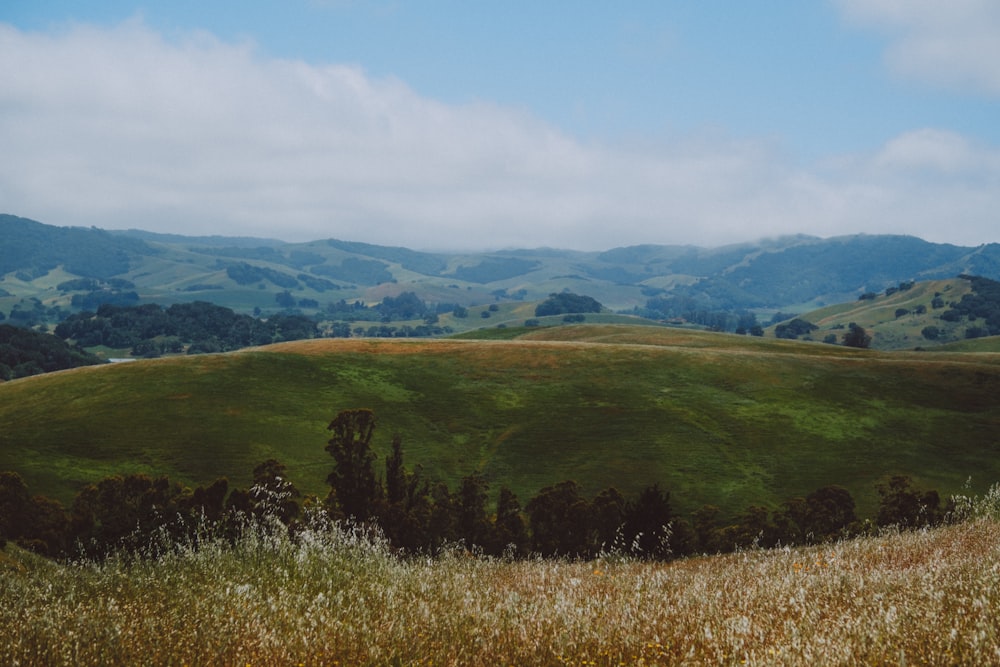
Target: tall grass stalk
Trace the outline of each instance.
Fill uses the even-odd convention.
[[[493,560],[476,558],[457,548],[436,559],[398,559],[370,535],[342,528],[305,530],[293,540],[272,530],[251,531],[233,547],[221,541],[204,543],[197,550],[180,548],[156,560],[112,559],[102,563],[55,564],[12,549],[0,556],[0,665],[107,665],[111,664],[244,665],[750,664],[755,665],[1000,664],[1000,522],[987,517],[935,530],[883,535],[812,548],[757,551],[655,564],[612,558],[590,562]]]

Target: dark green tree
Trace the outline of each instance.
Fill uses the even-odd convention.
[[[810,539],[807,528],[809,510],[805,498],[798,496],[784,501],[781,508],[773,513],[774,535],[776,544],[787,545],[798,545],[807,543]]]
[[[846,536],[858,521],[855,511],[855,503],[849,491],[841,486],[829,485],[820,488],[810,494],[806,498],[807,513],[805,519],[806,523],[803,527],[807,535],[812,535],[812,541],[821,542],[839,539]]]
[[[31,500],[27,485],[19,474],[8,471],[0,472],[0,548],[9,540],[14,541],[26,534],[31,519],[30,514]]]
[[[402,503],[406,498],[408,486],[408,475],[403,464],[402,441],[400,435],[394,435],[392,442],[392,451],[386,458],[385,464],[386,470],[385,479],[386,499],[389,504]]]
[[[849,330],[843,335],[843,343],[845,346],[863,349],[869,348],[871,344],[872,338],[864,328],[853,322],[849,324]]]
[[[801,318],[795,318],[786,323],[780,324],[775,327],[775,337],[785,339],[796,339],[800,336],[809,334],[819,328],[814,324]]]
[[[810,493],[806,498],[798,497],[785,501],[782,508],[773,514],[775,541],[786,545],[816,543],[839,539],[847,536],[857,529],[858,519],[855,512],[855,502],[847,489],[836,485],[828,485]]]
[[[462,478],[458,492],[457,527],[459,536],[469,548],[476,546],[482,548],[492,542],[492,527],[486,509],[488,497],[488,484],[482,475],[475,473]]]
[[[911,478],[903,475],[895,475],[875,487],[881,499],[876,521],[878,526],[896,526],[906,529],[937,525],[942,519],[939,493],[933,490],[925,491],[913,488]]]
[[[670,555],[670,525],[674,515],[669,502],[669,492],[662,491],[656,483],[643,489],[635,500],[628,503],[624,513],[625,524],[624,529],[626,543],[634,554],[642,558],[661,560],[666,560]]]
[[[532,540],[532,549],[543,556],[558,556],[581,557],[588,555],[588,538],[590,522],[590,505],[580,492],[579,486],[573,481],[565,481],[553,486],[543,488],[526,506]]]
[[[24,547],[45,556],[56,557],[66,553],[69,546],[69,515],[59,501],[40,495],[32,496],[30,516],[31,520],[31,526],[19,543]]]
[[[64,553],[68,539],[69,518],[62,505],[57,501],[39,495],[31,496],[26,484],[19,474],[12,472],[0,472],[0,550],[8,540],[15,542],[20,546],[46,556],[56,556]]]
[[[225,502],[228,492],[228,479],[220,478],[207,487],[200,486],[194,489],[192,493],[179,503],[183,512],[197,520],[203,518],[211,524],[223,520],[225,509]]]
[[[623,526],[627,502],[623,495],[616,488],[610,487],[599,492],[591,502],[591,534],[589,538],[589,548],[592,554],[624,549],[626,545],[622,543],[624,532]]]
[[[600,313],[604,306],[592,297],[566,292],[550,294],[548,298],[535,308],[535,317],[579,313]]]
[[[501,487],[498,496],[496,514],[494,522],[493,543],[490,551],[494,556],[508,553],[513,556],[523,556],[527,554],[530,543],[520,504],[515,494],[508,487]]]
[[[385,496],[378,508],[378,522],[386,537],[393,546],[411,552],[429,548],[429,542],[426,534],[431,512],[431,504],[428,484],[422,477],[420,467],[412,472],[406,470],[403,463],[402,440],[397,434],[393,439],[391,453],[385,458]]]
[[[718,524],[718,517],[721,511],[718,506],[707,504],[694,511],[692,517],[693,539],[694,550],[699,553],[710,554],[718,553],[722,550],[721,533]]]
[[[82,545],[84,554],[95,557],[103,557],[111,553],[120,551],[130,553],[142,552],[152,554],[165,546],[154,539],[160,530],[178,519],[180,501],[184,493],[184,489],[164,476],[155,479],[143,474],[132,474],[125,476],[116,475],[104,478],[96,484],[87,485],[77,494],[72,507],[72,540]]]
[[[767,508],[760,506],[750,506],[741,514],[737,517],[734,523],[723,530],[722,537],[723,550],[740,549],[756,547],[771,547],[775,541],[775,531],[768,519],[769,515]]]
[[[458,538],[458,501],[444,482],[436,482],[430,488],[431,506],[425,536],[425,540],[428,550],[432,553],[436,553],[444,546],[455,542]]]
[[[334,433],[325,449],[335,460],[334,468],[326,479],[331,488],[327,501],[333,509],[345,517],[351,517],[363,523],[370,518],[382,491],[373,467],[376,456],[370,446],[376,423],[374,413],[368,409],[354,409],[340,412],[327,428]]]

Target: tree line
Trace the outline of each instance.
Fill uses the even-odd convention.
[[[85,311],[71,315],[55,327],[55,335],[65,340],[73,340],[82,347],[106,346],[112,348],[130,348],[133,355],[142,356],[186,351],[190,353],[227,351],[252,346],[320,336],[316,322],[302,315],[290,314],[276,314],[264,320],[235,312],[228,308],[201,301],[180,303],[165,308],[157,304],[134,306],[100,305],[95,312]]]
[[[72,346],[54,336],[6,324],[0,324],[0,381],[13,379],[87,365],[101,364],[102,360],[76,346]]]
[[[501,486],[491,507],[489,482],[478,472],[464,477],[455,489],[425,477],[419,466],[411,470],[404,465],[401,437],[394,435],[390,452],[379,467],[371,444],[377,423],[371,409],[341,411],[328,427],[332,435],[325,449],[333,459],[326,498],[305,497],[288,478],[286,466],[271,458],[254,468],[251,487],[231,489],[225,477],[193,490],[163,477],[138,474],[109,476],[80,490],[69,508],[50,498],[31,494],[22,478],[15,472],[0,472],[0,546],[10,542],[54,558],[102,558],[116,552],[155,555],[172,544],[195,544],[205,536],[235,539],[249,526],[280,526],[294,534],[312,516],[351,522],[379,530],[389,544],[403,554],[435,554],[455,544],[490,556],[591,558],[610,553],[663,561],[698,553],[721,553],[743,548],[811,544],[860,535],[882,526],[914,528],[944,523],[953,508],[935,492],[914,488],[908,476],[892,476],[877,486],[880,502],[876,517],[859,519],[851,493],[839,486],[825,486],[804,497],[790,498],[775,510],[753,505],[730,521],[721,522],[719,507],[706,504],[685,518],[673,509],[670,493],[654,483],[630,499],[611,486],[589,498],[575,481],[565,481],[543,488],[523,506],[509,487]]]
[[[941,314],[941,319],[950,322],[958,322],[964,318],[971,325],[966,329],[965,338],[975,338],[1000,334],[1000,282],[981,277],[962,274],[958,277],[971,282],[972,292],[963,296],[959,302],[951,304],[950,309]]]

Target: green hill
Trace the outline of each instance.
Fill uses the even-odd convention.
[[[451,305],[474,307],[499,303],[529,304],[565,290],[594,298],[612,311],[646,314],[661,319],[687,316],[696,312],[802,312],[821,305],[853,300],[867,291],[879,292],[902,281],[945,279],[966,273],[1000,280],[1000,243],[973,248],[931,243],[905,236],[856,235],[823,239],[797,235],[715,248],[646,245],[587,252],[541,248],[462,253],[438,253],[330,239],[291,244],[271,239],[178,236],[143,232],[59,227],[0,213],[0,316],[19,320],[22,326],[59,323],[67,312],[94,311],[102,303],[121,305],[209,302],[245,313],[268,315],[291,308],[321,319],[335,316],[338,302],[374,304],[408,291],[448,313]],[[462,330],[482,326],[474,320],[459,323]]]
[[[994,354],[930,353],[880,353],[833,346],[654,327],[585,325],[528,330],[512,341],[314,339],[225,354],[169,358],[86,368],[0,384],[0,468],[20,471],[33,491],[69,501],[81,485],[113,473],[150,472],[195,485],[226,475],[236,484],[246,484],[256,463],[272,456],[287,464],[294,482],[308,492],[322,494],[332,461],[324,451],[329,420],[342,408],[371,407],[380,419],[375,443],[384,454],[394,433],[402,434],[407,463],[454,484],[461,476],[480,470],[493,484],[508,483],[524,501],[544,485],[575,478],[590,494],[611,484],[630,494],[655,481],[672,491],[678,508],[688,511],[710,501],[732,514],[754,503],[772,505],[831,483],[848,486],[864,510],[873,507],[875,482],[887,473],[907,473],[923,486],[956,493],[969,477],[978,491],[1000,479],[1000,356]]]
[[[950,279],[902,283],[879,294],[870,293],[859,299],[807,312],[797,316],[817,327],[807,335],[810,340],[840,343],[851,322],[861,326],[872,336],[871,347],[882,350],[897,350],[945,346],[952,350],[995,349],[996,343],[982,342],[967,347],[962,341],[979,338],[996,330],[994,320],[1000,311],[1000,284],[988,279],[963,277]],[[768,331],[773,336],[777,327],[770,327]]]

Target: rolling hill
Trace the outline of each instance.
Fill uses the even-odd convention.
[[[279,344],[232,353],[168,358],[64,371],[0,384],[0,468],[20,471],[33,491],[69,500],[81,485],[112,473],[149,472],[194,485],[225,476],[244,486],[254,465],[271,456],[287,464],[293,481],[307,492],[323,494],[331,460],[324,451],[327,424],[339,410],[370,406],[378,415],[377,449],[384,454],[394,433],[402,434],[407,464],[453,484],[462,476],[478,470],[495,486],[509,484],[524,501],[545,485],[573,478],[590,494],[610,485],[630,494],[656,481],[669,490],[682,512],[713,502],[731,515],[753,504],[773,505],[831,483],[849,488],[865,512],[875,505],[874,484],[886,474],[910,474],[919,485],[949,493],[960,491],[968,479],[979,492],[1000,478],[1000,355],[990,354],[862,351],[836,346],[644,326],[585,325],[505,332],[512,340],[396,340],[320,339]]]
[[[818,341],[839,342],[852,323],[862,326],[872,337],[871,347],[882,350],[923,349],[963,349],[996,350],[1000,340],[995,334],[1000,327],[1000,283],[978,277],[965,276],[951,279],[902,283],[879,294],[870,293],[857,300],[825,307],[799,315],[800,319],[815,325],[816,329],[801,338]],[[771,335],[775,335],[778,324],[766,330]],[[978,344],[970,342],[980,338]]]
[[[293,308],[310,315],[322,315],[333,304],[358,300],[370,304],[409,291],[430,303],[482,306],[499,302],[532,303],[564,290],[593,297],[613,311],[641,312],[652,298],[666,299],[679,308],[717,311],[800,312],[855,299],[866,292],[879,292],[900,282],[954,278],[962,273],[1000,279],[1000,244],[966,247],[931,243],[908,236],[857,235],[824,239],[796,235],[716,248],[646,245],[590,252],[549,249],[513,249],[461,254],[438,253],[331,239],[292,244],[270,239],[174,236],[134,230],[120,231],[58,227],[11,215],[0,215],[0,313],[30,323],[36,314],[49,323],[57,322],[61,311],[95,310],[100,303],[169,305],[204,300],[245,313],[271,313]]]

